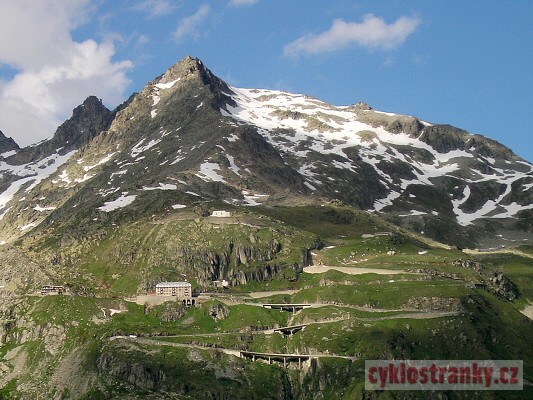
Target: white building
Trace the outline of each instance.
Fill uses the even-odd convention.
[[[192,287],[191,283],[187,282],[163,282],[156,284],[156,295],[163,296],[168,296],[175,297],[183,302],[184,305],[194,305],[195,301],[192,298]]]
[[[215,280],[213,281],[213,285],[218,288],[225,288],[229,287],[229,282],[224,279],[222,280]]]
[[[227,217],[231,217],[231,213],[229,211],[221,210],[217,210],[212,212],[211,216],[216,217],[226,218]]]
[[[41,294],[43,295],[62,294],[63,294],[65,290],[63,286],[59,286],[55,285],[54,286],[50,285],[46,285],[41,288]]]

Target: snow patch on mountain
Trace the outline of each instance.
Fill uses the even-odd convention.
[[[17,150],[11,150],[0,154],[0,157],[3,158],[7,158],[17,153]]]
[[[98,206],[98,210],[106,212],[110,212],[127,206],[131,204],[135,200],[137,196],[135,195],[128,195],[127,192],[123,192],[121,196],[114,200],[113,201],[105,202],[103,206],[99,207]]]
[[[426,215],[427,213],[416,210],[410,210],[410,213],[408,214],[404,214],[398,215],[401,217],[406,217],[415,216]]]
[[[76,178],[75,181],[77,183],[81,183],[86,181],[94,177],[94,174],[84,174],[84,176],[80,178]]]
[[[299,162],[298,172],[311,182],[319,184],[315,167],[306,160],[311,152],[337,155],[330,162],[334,167],[358,173],[357,166],[348,156],[356,149],[359,158],[373,168],[388,191],[386,196],[375,201],[370,211],[382,211],[393,204],[411,184],[434,186],[435,179],[448,176],[472,184],[487,181],[493,181],[507,185],[505,192],[495,200],[489,200],[474,213],[465,213],[460,207],[471,194],[466,188],[461,200],[453,200],[453,209],[459,223],[465,226],[480,218],[508,215],[530,207],[528,206],[505,206],[500,204],[510,192],[512,183],[524,177],[533,177],[530,163],[520,162],[528,167],[522,172],[512,168],[507,169],[497,168],[495,158],[478,156],[474,147],[467,151],[454,149],[446,152],[439,152],[418,137],[413,137],[404,132],[392,133],[380,126],[372,126],[361,120],[360,115],[371,117],[375,113],[394,118],[405,118],[405,116],[371,110],[359,110],[349,106],[334,106],[307,96],[273,90],[232,88],[232,93],[226,93],[235,103],[225,105],[220,111],[223,116],[230,117],[240,124],[252,124],[282,155],[289,154]],[[470,176],[460,175],[462,164],[481,161],[490,165],[493,173],[484,174],[472,168]],[[392,167],[384,168],[387,164],[394,165],[399,161],[406,164],[414,178],[400,179],[391,172],[396,170]],[[415,153],[399,151],[406,148],[413,148]],[[523,190],[530,190],[532,183],[525,186]],[[232,141],[237,139],[232,136],[226,139]],[[422,121],[423,126],[433,125]],[[416,154],[426,154],[422,159]]]
[[[1,215],[0,213],[0,221],[1,221],[11,208],[12,207],[8,207],[8,209],[7,207]]]
[[[216,145],[226,154],[224,154],[228,160],[230,165],[229,168],[232,172],[233,171],[236,175],[241,176],[240,169],[236,164],[235,162],[235,158],[231,155],[227,153],[226,149],[221,145]]]
[[[122,169],[124,170],[120,170],[116,172],[111,173],[110,178],[111,179],[112,179],[116,176],[124,175],[127,174],[128,170],[126,169]]]
[[[257,201],[259,200],[266,200],[269,196],[269,195],[257,193],[254,193],[247,190],[242,190],[241,193],[244,197],[245,205],[252,206],[257,206],[261,205],[261,202]]]
[[[374,204],[373,211],[377,211],[378,212],[380,211],[387,206],[389,206],[393,204],[393,200],[401,196],[401,193],[392,190],[386,198],[376,200]]]
[[[0,194],[0,211],[4,208],[23,187],[27,194],[41,182],[56,172],[76,151],[75,150],[63,155],[55,153],[36,162],[19,165],[11,165],[4,161],[0,161],[0,173],[3,175],[7,173],[21,177],[21,179],[17,180],[10,185],[5,191]]]
[[[153,101],[152,106],[155,107],[160,101],[160,96],[158,94],[154,93],[153,95],[152,93],[152,99]]]
[[[310,190],[315,191],[318,189],[315,187],[307,181],[305,181],[303,182],[305,186],[309,188]]]
[[[210,162],[205,162],[200,165],[200,169],[198,174],[195,175],[206,181],[226,182],[223,176],[222,176],[216,171],[220,171],[220,167],[218,164]]]
[[[37,225],[37,224],[33,222],[23,226],[19,226],[19,230],[24,231],[31,228],[36,227]]]
[[[302,164],[298,170],[299,173],[304,176],[310,181],[317,184],[322,184],[322,182],[321,182],[314,177],[320,175],[314,171],[314,165],[310,164]]]
[[[141,189],[144,191],[165,190],[177,190],[177,186],[174,184],[167,184],[159,183],[159,186],[153,187],[146,187],[146,186]]]
[[[140,154],[150,149],[156,145],[161,142],[161,139],[156,139],[152,140],[143,146],[143,142],[147,139],[143,138],[132,148],[130,154],[132,158],[135,158]]]
[[[99,166],[108,162],[113,156],[117,152],[113,152],[106,155],[100,160],[95,164],[86,166],[83,166],[83,171],[87,172]],[[81,160],[77,160],[78,164],[82,164],[84,162],[78,162]]]
[[[233,171],[236,175],[241,176],[240,169],[236,164],[235,161],[234,157],[228,154],[226,154],[226,156],[230,164],[229,169]]]
[[[463,199],[453,201],[454,209],[459,224],[466,226],[473,222],[475,220],[483,217],[498,218],[509,218],[514,216],[518,211],[529,209],[533,209],[533,204],[525,205],[519,205],[515,202],[509,205],[502,205],[501,203],[503,199],[511,193],[512,188],[510,184],[508,184],[505,190],[497,199],[486,201],[479,209],[472,213],[466,213],[460,209],[460,205],[464,203],[470,197],[470,189],[467,185],[463,193]]]
[[[174,165],[183,160],[184,158],[185,160],[185,156],[181,155],[178,155],[170,164],[170,165]],[[179,153],[178,154],[182,151],[181,150],[177,152]]]
[[[508,205],[501,205],[499,206],[505,210],[493,215],[490,215],[490,218],[511,218],[515,216],[519,211],[533,209],[533,204],[525,205],[527,206],[520,205],[515,202],[512,203]]]
[[[155,87],[159,89],[165,90],[166,89],[172,88],[175,84],[181,80],[181,78],[176,78],[178,79],[165,83],[159,83],[155,84]]]
[[[152,102],[152,107],[155,107],[158,105],[161,99],[161,90],[171,89],[174,85],[174,84],[181,80],[181,78],[176,79],[170,82],[162,83],[160,82],[154,85],[154,89],[153,87],[151,94]],[[157,116],[157,110],[154,108],[151,111],[151,117],[154,118]]]
[[[50,207],[42,207],[39,205],[38,205],[33,208],[33,209],[39,212],[49,211],[54,210],[57,208],[52,206]]]

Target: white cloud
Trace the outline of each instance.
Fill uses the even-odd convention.
[[[306,53],[309,54],[315,54],[334,51],[345,48],[353,43],[369,48],[392,49],[402,44],[409,35],[413,33],[421,22],[420,18],[412,17],[400,17],[393,24],[388,24],[381,18],[370,14],[366,14],[361,23],[350,22],[346,22],[340,19],[334,20],[332,26],[329,30],[319,34],[309,34],[299,38],[283,47],[285,56],[295,56]]]
[[[209,5],[205,4],[200,7],[196,13],[190,16],[183,18],[180,22],[174,34],[175,39],[179,41],[187,37],[197,38],[200,34],[198,29],[204,20],[210,15],[211,9]]]
[[[0,87],[0,128],[7,136],[11,136],[21,145],[27,145],[49,137],[61,122],[68,118],[73,108],[80,104],[88,95],[95,95],[103,99],[106,104],[117,105],[124,98],[123,93],[129,82],[125,73],[132,66],[130,61],[113,62],[112,58],[115,53],[114,44],[110,41],[99,43],[91,39],[80,42],[75,41],[71,35],[71,31],[90,17],[90,0],[40,0],[36,2],[32,0],[0,0],[0,38],[0,65],[8,65],[17,72],[13,77],[3,81]]]
[[[170,14],[177,8],[176,4],[170,1],[166,0],[143,0],[133,8],[136,10],[148,13],[149,18],[153,18],[158,17]]]
[[[260,0],[231,0],[230,3],[230,5],[235,6],[251,5],[255,4]]]

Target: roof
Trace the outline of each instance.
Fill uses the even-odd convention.
[[[192,286],[191,283],[187,282],[163,282],[156,284],[156,288],[165,287],[190,287]]]

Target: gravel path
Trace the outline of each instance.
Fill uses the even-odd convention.
[[[258,298],[269,297],[275,295],[284,295],[282,294],[292,295],[298,292],[301,289],[296,289],[298,290],[287,290],[271,291],[253,292],[249,293],[249,296],[253,298]]]
[[[524,310],[521,310],[521,313],[528,317],[528,318],[533,320],[533,305],[527,305]]]
[[[405,274],[410,273],[403,270],[396,270],[373,268],[347,267],[328,266],[311,266],[307,267],[304,267],[303,271],[307,273],[316,274],[320,273],[324,273],[330,270],[336,270],[343,273],[354,275],[369,273],[373,273],[382,275],[401,274]]]

